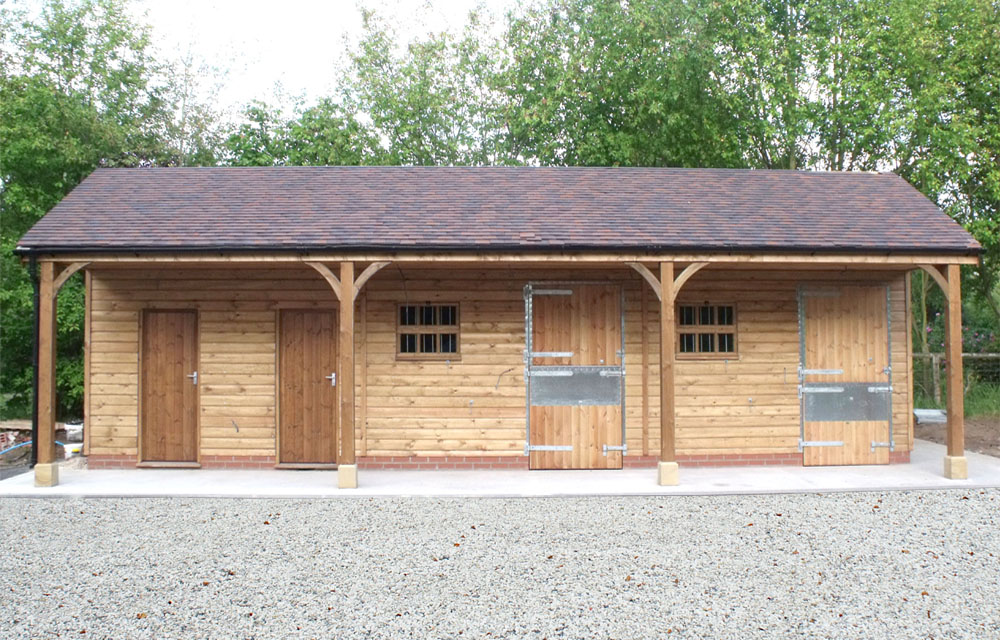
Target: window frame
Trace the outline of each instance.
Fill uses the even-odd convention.
[[[449,302],[425,301],[423,302],[400,302],[395,305],[395,360],[400,361],[450,361],[461,360],[461,315],[460,302]],[[420,308],[429,306],[438,309],[438,315],[441,307],[455,307],[455,323],[448,325],[428,325],[420,323]],[[436,334],[437,338],[437,347],[440,348],[440,335],[455,334],[456,349],[454,352],[443,352],[437,351],[432,353],[419,351],[420,334]],[[401,352],[401,340],[403,335],[412,335],[416,337],[418,351],[411,353]],[[412,325],[403,325],[401,321],[401,310],[405,307],[415,307],[417,323]]]
[[[739,309],[737,303],[728,301],[708,300],[697,301],[685,300],[676,302],[675,309],[675,359],[684,360],[730,360],[739,358],[740,333],[739,328]],[[696,347],[700,335],[712,335],[714,350],[710,352],[704,351],[685,352],[681,350],[681,340],[682,334],[695,334]],[[719,334],[733,334],[733,351],[718,351]],[[732,324],[718,324],[718,311],[720,307],[732,307],[733,319]],[[701,324],[699,315],[701,307],[713,307],[715,316],[713,324]],[[680,310],[684,307],[694,307],[695,324],[681,324],[682,314]]]

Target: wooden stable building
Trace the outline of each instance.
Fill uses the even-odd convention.
[[[941,286],[948,301],[948,477],[964,478],[959,264],[975,264],[980,248],[969,234],[903,180],[894,174],[618,168],[520,168],[278,167],[109,169],[93,172],[22,239],[18,250],[38,273],[38,484],[58,483],[54,454],[55,295],[69,275],[85,274],[85,451],[90,467],[337,468],[340,487],[356,487],[358,468],[430,468],[619,469],[626,465],[657,467],[660,484],[678,483],[678,465],[844,465],[907,462],[913,445],[909,273],[922,268]]]

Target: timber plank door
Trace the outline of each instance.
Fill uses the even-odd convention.
[[[141,402],[140,463],[198,463],[198,394],[197,311],[144,310],[142,318],[141,353]]]
[[[622,324],[623,295],[621,286],[614,284],[541,284],[528,285],[525,292],[528,363],[528,432],[527,445],[530,469],[620,469],[623,463],[624,367],[624,352]]]
[[[851,285],[800,289],[802,430],[803,464],[807,466],[888,464],[891,445],[891,378],[888,303],[888,286]]]
[[[281,310],[279,321],[279,408],[278,463],[284,465],[315,466],[336,464],[338,455],[336,372],[336,322],[332,311],[294,310]]]

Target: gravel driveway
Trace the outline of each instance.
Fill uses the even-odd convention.
[[[1000,490],[909,493],[660,498],[223,500],[193,499],[0,499],[0,546],[5,552],[0,578],[0,637],[7,638],[653,638],[1000,638]]]

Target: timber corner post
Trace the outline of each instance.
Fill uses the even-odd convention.
[[[947,451],[944,461],[944,476],[949,479],[963,480],[968,478],[968,467],[964,449],[964,393],[962,351],[962,318],[960,265],[950,263],[947,267],[947,284],[946,297],[948,310],[946,316],[947,418],[947,432],[946,437]]]
[[[56,313],[55,263],[51,261],[39,261],[39,281],[38,328],[38,334],[36,338],[37,358],[37,389],[36,406],[38,423],[37,440],[34,444],[37,454],[37,462],[34,467],[35,486],[42,487],[56,486],[59,481],[58,466],[55,460],[55,433]]]
[[[34,466],[35,485],[39,487],[51,487],[59,484],[58,465],[55,458],[56,381],[57,297],[60,289],[71,276],[87,266],[90,262],[73,262],[65,265],[57,275],[57,263],[52,260],[38,260],[39,273],[38,296],[35,312],[37,316],[35,340],[36,356],[35,416],[37,420],[36,441],[33,446],[37,460]]]
[[[959,264],[948,264],[941,269],[931,264],[917,265],[938,284],[944,295],[947,307],[945,318],[945,353],[947,390],[946,407],[947,419],[946,442],[947,449],[944,461],[944,476],[949,479],[963,480],[968,478],[968,467],[964,449],[964,390],[962,356],[962,315],[961,292],[961,272]]]

